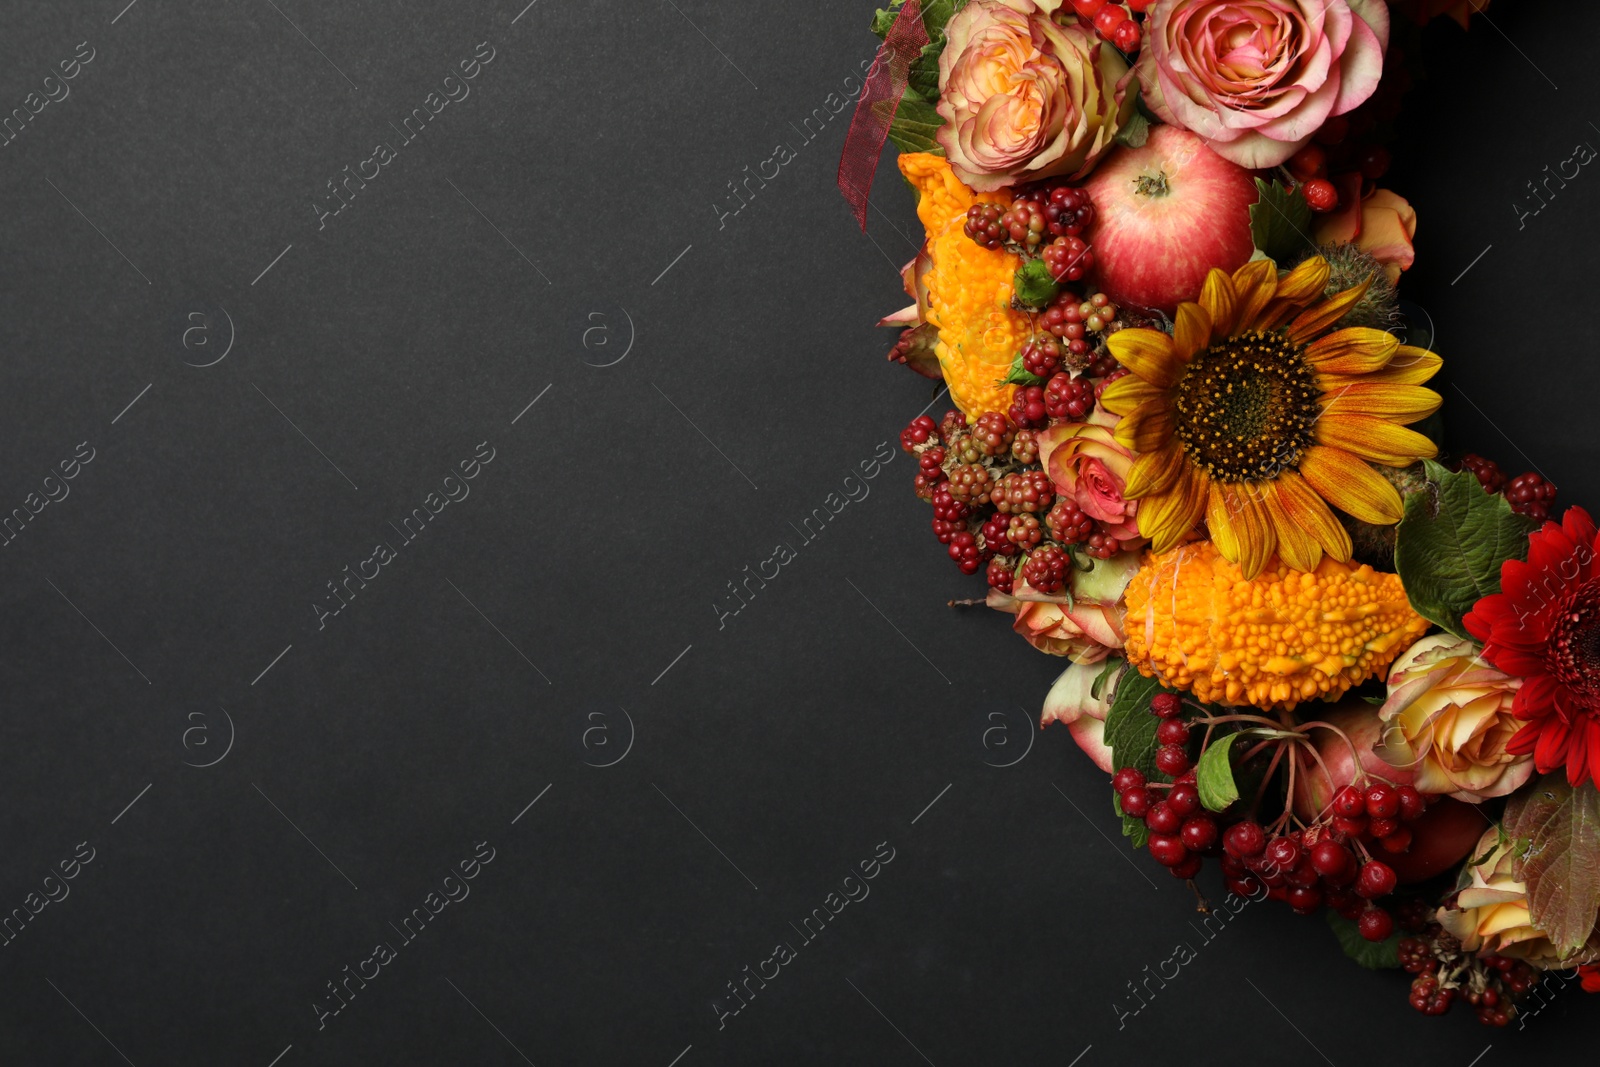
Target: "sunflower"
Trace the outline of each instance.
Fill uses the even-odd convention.
[[[1294,570],[1312,571],[1324,554],[1340,562],[1349,561],[1352,541],[1330,505],[1364,522],[1385,525],[1401,520],[1401,496],[1370,463],[1400,467],[1437,454],[1432,441],[1407,427],[1438,409],[1441,396],[1421,385],[1436,373],[1442,360],[1426,349],[1403,345],[1386,331],[1363,327],[1332,328],[1366,291],[1366,283],[1324,299],[1329,269],[1325,258],[1312,257],[1281,278],[1271,260],[1252,261],[1231,274],[1212,269],[1196,302],[1179,305],[1172,336],[1152,329],[1120,329],[1105,343],[1130,374],[1106,387],[1100,403],[1120,417],[1115,439],[1140,454],[1129,471],[1124,497],[1139,500],[1138,527],[1158,554],[1174,546],[1203,519],[1221,555],[1238,564],[1246,580],[1261,572],[1275,552]]]

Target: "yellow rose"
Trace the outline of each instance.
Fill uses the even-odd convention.
[[[1470,803],[1507,795],[1523,785],[1534,772],[1533,754],[1513,755],[1506,750],[1509,740],[1524,724],[1512,714],[1513,699],[1522,682],[1497,670],[1480,658],[1481,648],[1474,642],[1438,633],[1416,642],[1394,662],[1388,680],[1388,699],[1379,711],[1385,727],[1376,752],[1389,764],[1414,771],[1414,787],[1425,793],[1448,794]]]
[[[1463,879],[1471,879],[1460,892],[1453,908],[1441,908],[1436,917],[1442,926],[1460,941],[1465,950],[1485,955],[1496,954],[1525,960],[1537,967],[1547,968],[1563,963],[1564,955],[1532,921],[1525,884],[1513,877],[1513,842],[1500,840],[1500,828],[1492,827],[1483,834],[1472,855],[1484,858],[1463,873]]]

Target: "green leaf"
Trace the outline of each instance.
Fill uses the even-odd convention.
[[[1251,230],[1255,248],[1284,266],[1299,258],[1299,253],[1313,246],[1309,236],[1312,211],[1298,189],[1292,191],[1282,183],[1275,180],[1271,184],[1257,177],[1258,202],[1250,207]]]
[[[1121,145],[1134,148],[1141,147],[1145,144],[1148,137],[1151,125],[1141,110],[1136,107],[1132,112],[1127,122],[1123,124],[1114,141]]]
[[[926,152],[938,155],[945,154],[933,137],[945,121],[939,116],[933,105],[908,88],[900,101],[888,134],[889,139],[902,151],[913,152]]]
[[[1374,970],[1400,967],[1398,950],[1399,936],[1397,932],[1383,942],[1371,942],[1362,936],[1357,923],[1344,918],[1330,908],[1324,914],[1328,924],[1338,939],[1346,955],[1363,967]]]
[[[1113,749],[1113,769],[1119,770],[1125,767],[1136,767],[1149,778],[1157,775],[1154,758],[1157,746],[1155,736],[1160,720],[1150,712],[1151,699],[1158,693],[1175,691],[1166,689],[1155,680],[1131,670],[1119,680],[1111,708],[1105,719],[1104,742]]]
[[[1028,259],[1016,270],[1013,280],[1014,294],[1019,302],[1035,308],[1043,308],[1055,298],[1062,288],[1051,275],[1048,267],[1043,259]]]
[[[908,71],[908,86],[929,103],[937,104],[939,97],[939,62],[943,47],[942,41],[936,41],[923,46],[921,53],[911,64]]]
[[[1531,920],[1560,949],[1570,952],[1583,948],[1594,931],[1600,907],[1600,796],[1592,782],[1573,789],[1568,783],[1564,772],[1555,772],[1515,795],[1506,808],[1504,830],[1516,839],[1527,838],[1527,849],[1513,860],[1513,875],[1526,883]]]
[[[1131,839],[1130,845],[1134,850],[1144,848],[1148,841],[1149,831],[1144,820],[1137,819],[1124,813],[1121,806],[1119,795],[1113,794],[1113,806],[1114,810],[1121,820],[1123,835]]]
[[[1482,597],[1500,591],[1500,570],[1505,559],[1526,559],[1529,534],[1537,524],[1513,512],[1502,495],[1486,493],[1471,472],[1452,473],[1434,461],[1425,461],[1428,490],[1410,495],[1405,499],[1405,515],[1398,527],[1394,564],[1414,610],[1458,637],[1467,637],[1461,618]]]
[[[944,30],[951,17],[965,4],[965,0],[929,0],[921,5],[923,23],[930,41],[936,42],[942,47],[945,39]]]
[[[1240,797],[1235,781],[1230,761],[1230,750],[1238,734],[1230,733],[1211,741],[1200,756],[1196,769],[1196,783],[1202,805],[1211,812],[1222,812]]]
[[[901,5],[900,0],[896,0],[888,9],[880,9],[876,10],[871,23],[871,31],[881,39],[886,37],[899,13]]]
[[[1095,699],[1102,699],[1102,695],[1106,690],[1104,686],[1117,675],[1118,671],[1126,665],[1125,660],[1117,656],[1112,656],[1107,658],[1104,666],[1091,685],[1090,696]]]

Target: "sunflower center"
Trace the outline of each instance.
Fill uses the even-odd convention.
[[[1555,622],[1548,642],[1546,657],[1552,674],[1565,686],[1592,699],[1600,700],[1600,579],[1592,579],[1571,593]]]
[[[1320,391],[1301,348],[1280,335],[1252,331],[1213,345],[1192,358],[1178,385],[1175,432],[1189,457],[1214,478],[1225,482],[1270,480],[1294,465],[1311,441]]]

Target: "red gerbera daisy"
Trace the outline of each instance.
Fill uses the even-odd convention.
[[[1501,592],[1481,598],[1463,620],[1468,631],[1484,643],[1483,657],[1500,670],[1526,679],[1514,698],[1513,713],[1528,723],[1511,738],[1506,750],[1519,754],[1533,753],[1540,774],[1565,766],[1569,783],[1576,787],[1592,777],[1600,785],[1600,560],[1600,542],[1595,521],[1579,507],[1568,508],[1561,524],[1549,522],[1530,536],[1528,561],[1507,560],[1501,567]]]

